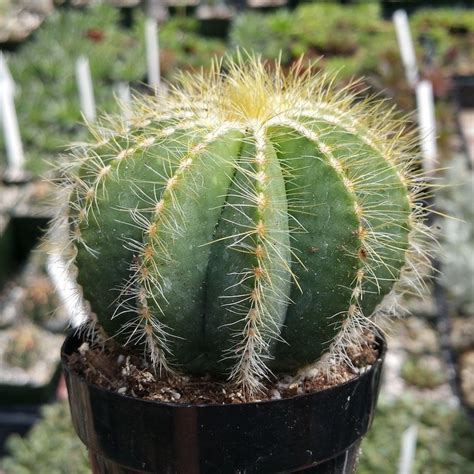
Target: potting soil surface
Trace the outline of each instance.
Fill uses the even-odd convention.
[[[86,378],[89,383],[126,395],[144,399],[175,403],[192,404],[217,404],[240,403],[255,401],[273,400],[322,390],[348,381],[369,368],[378,359],[378,348],[372,336],[363,347],[350,349],[348,353],[352,361],[352,369],[348,364],[340,363],[332,367],[330,371],[318,369],[318,365],[300,372],[297,376],[283,376],[267,382],[259,395],[250,399],[239,389],[224,380],[214,378],[208,375],[202,376],[173,374],[165,378],[160,378],[145,360],[121,347],[115,346],[92,346],[84,342],[77,353],[70,355],[68,361],[71,368]]]

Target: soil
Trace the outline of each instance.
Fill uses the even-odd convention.
[[[374,338],[370,337],[363,348],[350,350],[350,356],[353,364],[352,368],[345,364],[336,365],[331,370],[331,376],[328,377],[327,371],[318,370],[317,365],[293,377],[284,376],[267,383],[260,395],[250,400],[242,391],[220,379],[209,376],[181,375],[173,375],[160,379],[143,359],[121,347],[92,347],[87,343],[83,343],[77,352],[68,357],[69,366],[81,375],[90,383],[121,394],[148,400],[188,404],[231,404],[279,399],[319,391],[348,381],[365,371],[377,360],[379,352]]]

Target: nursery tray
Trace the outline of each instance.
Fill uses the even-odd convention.
[[[461,109],[470,108],[474,108],[474,75],[464,76],[453,76],[453,82],[454,96],[457,104]]]
[[[31,405],[33,404],[38,405],[46,403],[54,399],[59,380],[61,373],[59,361],[54,371],[52,377],[49,382],[43,385],[39,385],[29,384],[19,385],[0,383],[0,410],[7,408],[5,405]]]
[[[49,218],[44,216],[32,217],[34,216],[20,216],[0,215],[0,292],[6,283],[20,273],[31,251],[38,242],[43,234],[49,222]],[[2,296],[0,293],[0,305],[1,307]]]
[[[166,0],[166,4],[171,15],[178,15],[183,14],[187,16],[193,16],[199,3],[199,0]]]
[[[49,184],[38,181],[22,185],[0,186],[0,288],[20,270],[23,264],[27,259],[31,251],[41,238],[52,217],[52,213],[50,205],[52,190]]]
[[[6,454],[5,443],[10,435],[15,434],[22,436],[26,435],[32,427],[41,417],[41,405],[6,405],[8,406],[0,405],[0,456],[4,456]]]
[[[287,0],[247,0],[247,5],[252,8],[259,8],[276,7],[280,7],[285,5],[288,3]]]
[[[435,2],[428,2],[425,0],[382,0],[381,3],[382,11],[382,15],[384,19],[390,20],[395,11],[401,9],[405,10],[409,15],[414,13],[421,8],[456,8],[464,8],[473,7],[472,0],[438,0]]]
[[[209,7],[205,5],[198,7],[196,15],[199,21],[199,33],[203,36],[221,38],[227,38],[230,28],[233,16],[235,15],[235,10],[227,7]]]
[[[1,289],[9,277],[15,266],[15,260],[13,256],[14,252],[14,234],[12,222],[10,216],[0,214],[0,289]]]
[[[251,10],[258,11],[264,13],[270,13],[275,11],[283,7],[287,6],[289,0],[247,0],[246,3],[247,7],[253,9]]]
[[[41,344],[37,350],[37,355],[33,362],[26,368],[19,367],[5,360],[5,351],[14,334],[26,326],[22,325],[0,331],[0,406],[11,405],[33,405],[45,403],[54,398],[60,375],[60,360],[59,356],[62,339],[62,335],[56,335],[42,329],[37,326],[31,325],[32,330],[37,340],[41,340]],[[32,349],[25,349],[22,353]]]

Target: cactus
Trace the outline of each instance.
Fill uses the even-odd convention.
[[[69,162],[63,186],[70,198],[56,220],[59,227],[67,222],[69,240],[60,247],[71,263],[90,309],[89,327],[96,327],[116,340],[142,350],[159,372],[179,371],[225,375],[251,396],[259,392],[266,377],[275,372],[293,372],[322,358],[326,365],[346,358],[348,344],[360,344],[375,312],[382,312],[384,296],[398,292],[402,276],[416,273],[416,259],[427,257],[417,242],[425,235],[423,211],[417,203],[413,142],[404,138],[403,123],[382,105],[369,100],[358,102],[348,88],[336,93],[332,79],[299,63],[285,76],[278,63],[269,68],[258,58],[238,59],[215,65],[210,73],[185,76],[165,97],[137,99],[133,113],[126,122],[113,118],[93,127],[93,143],[78,145]]]
[[[37,361],[40,356],[41,358],[42,336],[35,326],[27,324],[12,330],[4,351],[2,359],[3,362],[13,367],[18,367],[26,370],[32,368]]]

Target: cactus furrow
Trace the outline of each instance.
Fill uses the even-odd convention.
[[[293,245],[303,257],[305,266],[312,271],[303,271],[300,264],[295,264],[295,272],[300,282],[301,288],[294,287],[290,298],[294,303],[288,310],[282,335],[286,343],[280,343],[277,348],[275,366],[281,370],[290,370],[308,363],[320,357],[346,320],[351,306],[351,286],[358,269],[358,260],[355,256],[360,246],[360,238],[357,231],[361,223],[354,211],[356,199],[355,195],[348,185],[340,165],[331,154],[329,149],[323,141],[308,129],[289,119],[278,119],[279,125],[274,125],[275,140],[280,142],[279,159],[293,168],[293,176],[291,182],[287,182],[287,192],[297,189],[306,190],[311,181],[320,182],[320,192],[303,198],[310,212],[299,216],[297,207],[293,212],[302,223],[307,232],[297,236]],[[328,219],[332,217],[336,221],[343,216],[347,223],[347,227],[339,228],[331,225]],[[307,297],[316,294],[322,306],[314,312],[314,302]],[[326,271],[337,275],[338,284],[325,277]],[[325,265],[321,265],[326,259],[331,262],[331,269]],[[307,344],[301,342],[304,333],[308,335]],[[315,318],[316,314],[321,314],[321,320]],[[282,135],[288,137],[286,141],[281,140]],[[319,269],[315,265],[314,260],[319,262]],[[314,157],[310,162],[306,159],[310,156]],[[327,258],[322,258],[321,253],[325,254]],[[323,240],[317,237],[323,235]]]
[[[233,167],[240,148],[239,137],[241,132],[228,125],[213,130],[191,144],[189,149],[177,162],[174,171],[169,174],[163,189],[157,198],[148,228],[144,232],[143,249],[138,258],[138,266],[139,292],[143,289],[146,296],[146,306],[149,310],[151,318],[161,322],[166,328],[171,328],[173,355],[180,360],[180,365],[186,367],[195,363],[200,354],[203,343],[197,338],[202,332],[202,323],[193,314],[203,303],[203,282],[210,248],[206,245],[212,237],[215,227],[216,217],[220,212],[232,174]],[[190,300],[183,300],[182,294],[185,288]],[[168,283],[179,274],[179,281],[175,281],[173,287]],[[207,199],[196,199],[205,191]],[[214,179],[207,179],[212,172]]]
[[[287,293],[291,278],[289,258],[288,220],[283,176],[273,148],[265,135],[265,130],[259,129],[245,142],[240,156],[225,208],[216,230],[215,241],[212,245],[208,279],[206,317],[206,337],[214,342],[215,357],[224,367],[230,367],[230,377],[250,393],[258,392],[262,380],[268,373],[267,367],[273,345],[278,338],[288,303]],[[215,265],[220,261],[228,261],[230,265]]]
[[[186,132],[174,130],[172,134],[167,134],[143,150],[138,146],[142,138],[140,133],[127,140],[128,147],[134,149],[133,153],[126,155],[127,167],[116,158],[121,152],[117,150],[116,156],[108,161],[112,171],[107,175],[106,182],[107,193],[96,194],[96,219],[88,219],[87,224],[79,225],[81,240],[87,242],[88,248],[94,250],[91,254],[80,242],[76,242],[77,250],[76,264],[79,268],[78,281],[84,289],[84,295],[93,307],[100,309],[97,313],[101,324],[108,333],[117,333],[119,340],[126,342],[128,337],[123,327],[129,320],[128,313],[117,313],[115,306],[125,281],[130,280],[133,255],[125,246],[128,241],[142,241],[142,230],[134,221],[128,210],[137,208],[142,202],[130,189],[138,177],[142,182],[140,186],[145,194],[152,194],[163,185],[158,181],[148,182],[148,176],[150,167],[163,176],[175,160],[176,153],[186,153],[186,147],[177,143],[175,135],[185,136]],[[97,282],[97,286],[92,286],[83,278],[87,274]],[[102,267],[115,268],[115,272],[108,274],[101,272]],[[106,292],[100,290],[105,284],[111,289]],[[118,176],[114,169],[120,165],[122,169]],[[121,243],[117,246],[111,245],[116,239]]]
[[[373,171],[368,169],[367,163],[373,165],[375,160],[373,156],[368,160],[358,152],[351,156],[345,153],[342,158],[338,155],[338,143],[330,137],[339,130],[332,127],[320,128],[311,127],[312,123],[296,122],[290,119],[279,118],[273,122],[288,127],[313,143],[322,153],[339,176],[348,193],[353,198],[359,224],[355,232],[359,238],[360,244],[355,255],[358,262],[353,281],[350,286],[352,291],[346,310],[336,313],[335,321],[338,337],[332,344],[332,353],[340,352],[340,348],[347,347],[351,325],[358,327],[375,310],[375,306],[366,303],[383,292],[385,288],[397,279],[399,270],[399,255],[405,255],[406,240],[394,237],[398,230],[408,236],[408,225],[396,223],[389,227],[389,219],[386,215],[383,229],[389,229],[389,233],[377,229],[376,217],[367,214],[364,202],[373,202],[384,206],[385,211],[390,211],[392,205],[386,204],[388,189],[399,189],[405,185],[399,181],[393,184],[387,180],[387,169]],[[396,208],[395,211],[401,214],[398,220],[408,217],[409,213],[407,209]],[[308,351],[308,360],[316,358],[316,353]],[[385,252],[379,251],[382,246]],[[370,149],[372,153],[379,151]],[[287,324],[287,332],[291,326]],[[348,140],[354,140],[351,135]],[[352,318],[356,321],[346,321]],[[354,149],[359,150],[351,143]],[[350,162],[355,161],[355,166]]]
[[[396,167],[387,161],[383,155],[369,147],[360,140],[355,139],[353,135],[336,129],[333,134],[328,135],[329,145],[334,147],[333,152],[337,159],[342,160],[349,178],[354,184],[354,190],[358,198],[359,207],[362,229],[364,233],[364,248],[358,252],[364,263],[364,267],[368,275],[372,275],[373,281],[366,280],[363,286],[364,292],[364,314],[371,315],[380,301],[380,296],[388,293],[394,281],[398,279],[400,269],[405,263],[405,253],[408,247],[408,237],[410,230],[409,216],[411,211],[407,197],[407,189],[405,183],[401,181]],[[374,216],[371,211],[376,207],[385,213],[385,219],[381,220],[378,214]],[[348,149],[354,150],[348,157]]]

